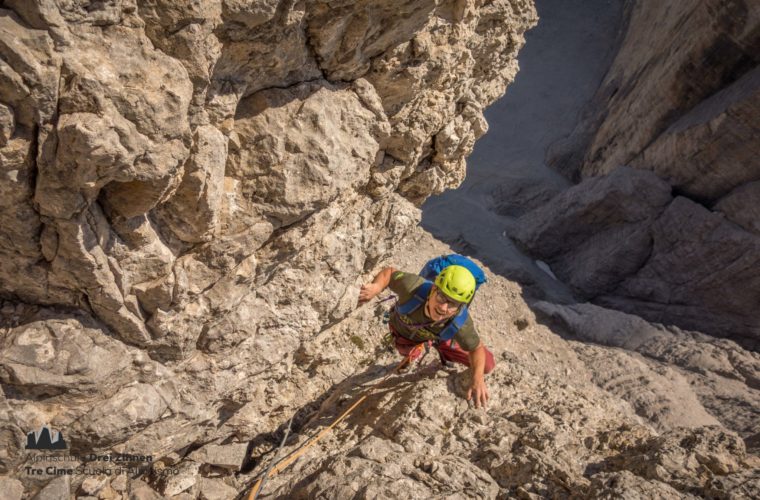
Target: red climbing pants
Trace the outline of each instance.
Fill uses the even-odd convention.
[[[433,344],[444,360],[462,364],[469,367],[470,365],[469,353],[461,348],[452,339],[438,344]],[[406,356],[419,344],[402,337],[391,329],[395,342],[395,347],[402,356]],[[492,371],[495,365],[493,354],[487,349],[485,349],[486,359],[484,373],[488,373]],[[424,350],[418,349],[413,355],[411,360],[413,361],[423,354]]]

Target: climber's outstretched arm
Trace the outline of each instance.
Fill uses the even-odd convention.
[[[372,282],[361,287],[359,295],[359,303],[361,304],[367,302],[385,289],[389,284],[392,276],[396,271],[396,269],[392,267],[386,267],[377,274]]]

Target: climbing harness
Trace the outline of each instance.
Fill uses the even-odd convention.
[[[382,340],[381,344],[384,348],[392,351],[394,348],[395,341],[393,335],[389,330],[384,336]]]
[[[318,442],[337,425],[341,422],[356,408],[369,397],[372,390],[380,386],[392,375],[400,372],[402,368],[413,361],[419,349],[423,348],[421,344],[414,347],[407,356],[390,371],[378,382],[369,388],[345,411],[331,424],[320,432],[315,436],[309,439],[302,445],[278,462],[276,457],[272,464],[271,463],[265,472],[255,483],[247,496],[247,500],[255,500],[259,495],[265,480],[277,474],[300,457],[311,447]]]
[[[382,347],[390,351],[394,351],[394,339],[392,334],[389,330],[383,337],[381,344]],[[383,312],[381,319],[381,324],[388,326],[390,321],[391,313],[392,309],[388,309]],[[378,304],[384,303],[390,300],[397,300],[397,296],[392,294],[386,298],[378,300]]]
[[[395,302],[390,310],[385,310],[381,317],[381,322],[385,325],[389,323],[392,309],[395,307]],[[378,305],[384,303],[390,300],[396,300],[399,298],[395,295],[391,294],[391,295],[385,298],[378,301]]]

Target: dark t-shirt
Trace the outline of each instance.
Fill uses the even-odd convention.
[[[425,313],[424,304],[408,315],[392,314],[390,320],[390,324],[397,333],[410,340],[417,342],[422,342],[436,339],[438,334],[447,326],[447,321],[435,324]],[[417,288],[423,284],[425,280],[417,275],[398,271],[392,275],[389,288],[398,295],[398,303],[402,304],[412,298]],[[480,340],[471,317],[469,314],[465,322],[452,339],[467,352],[474,350],[479,344]]]

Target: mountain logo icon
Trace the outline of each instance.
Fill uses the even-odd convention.
[[[46,425],[35,431],[31,431],[27,433],[27,440],[26,449],[47,450],[67,449],[67,444],[62,433],[56,430],[51,429]]]

